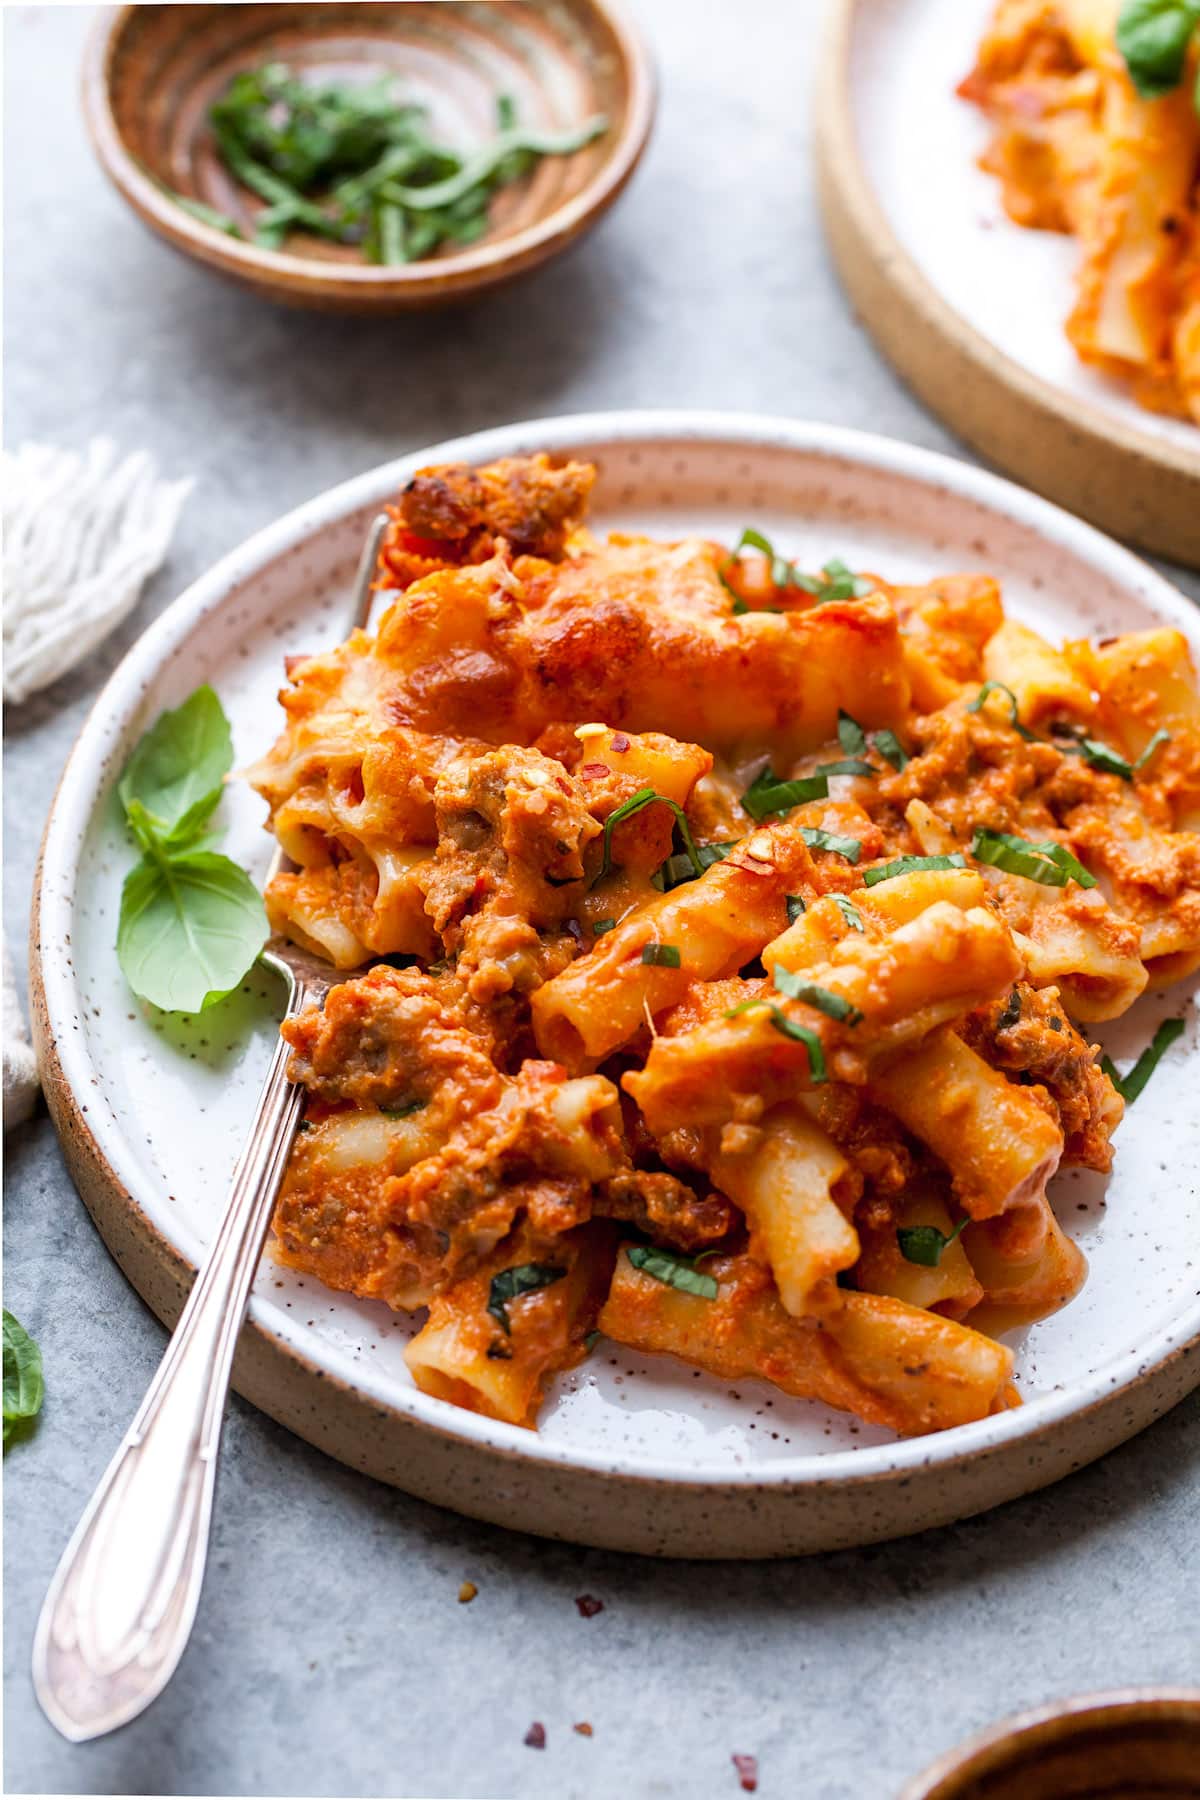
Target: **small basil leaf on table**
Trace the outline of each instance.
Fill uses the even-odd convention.
[[[3,1403],[4,1425],[3,1441],[6,1448],[16,1428],[38,1414],[45,1394],[41,1353],[34,1339],[8,1310],[3,1309]]]

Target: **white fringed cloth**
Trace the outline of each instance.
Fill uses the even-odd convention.
[[[30,443],[0,457],[3,542],[3,695],[8,703],[20,703],[85,660],[132,610],[147,579],[163,564],[191,480],[163,481],[150,454],[139,451],[122,458],[113,441],[98,437],[81,453]],[[5,1129],[28,1116],[37,1093],[37,1077],[7,949],[3,959],[3,1076]]]

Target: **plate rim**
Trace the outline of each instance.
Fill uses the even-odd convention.
[[[159,614],[130,648],[97,695],[64,766],[44,828],[30,918],[30,975],[40,1060],[60,1139],[69,1133],[107,1174],[107,1184],[173,1266],[194,1272],[192,1256],[162,1230],[130,1189],[81,1106],[73,1076],[88,1059],[60,1024],[72,1014],[70,958],[42,948],[63,942],[73,903],[52,876],[65,867],[108,783],[114,701],[128,724],[140,687],[166,664],[171,651],[234,586],[337,520],[379,502],[428,459],[477,460],[539,448],[562,454],[582,445],[670,438],[815,453],[947,489],[1105,564],[1199,644],[1200,614],[1189,599],[1136,555],[1087,523],[987,470],[923,447],[819,422],[714,410],[622,410],[565,415],[492,427],[392,458],[309,498],[223,555]],[[699,1490],[831,1489],[907,1479],[918,1470],[951,1469],[1002,1450],[1014,1451],[1164,1376],[1200,1345],[1200,1298],[1136,1348],[1104,1362],[1082,1383],[1035,1397],[1015,1410],[937,1434],[862,1448],[786,1457],[772,1463],[684,1471],[678,1464],[555,1440],[465,1411],[414,1390],[398,1394],[338,1347],[324,1344],[318,1361],[297,1322],[264,1314],[261,1298],[253,1295],[246,1321],[287,1359],[397,1419],[451,1441],[529,1464]],[[1200,1382],[1200,1356],[1177,1397]],[[125,1140],[115,1125],[100,1135]]]
[[[830,0],[815,106],[814,146],[819,204],[827,241],[840,279],[875,340],[907,385],[967,443],[1046,496],[1088,517],[1093,523],[1194,568],[1200,565],[1200,424],[1195,451],[1150,435],[1088,400],[1077,399],[1009,357],[943,297],[899,238],[872,184],[857,142],[851,72],[854,33],[871,0]]]

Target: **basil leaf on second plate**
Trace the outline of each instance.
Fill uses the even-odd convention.
[[[145,809],[159,833],[175,844],[184,844],[214,809],[221,796],[224,777],[232,765],[233,755],[229,724],[216,693],[207,684],[200,687],[177,709],[165,711],[137,743],[118,785],[119,797],[131,821],[135,804]]]
[[[263,901],[248,876],[227,857],[209,852],[188,852],[168,858],[144,856],[126,878],[122,892],[117,948],[121,968],[135,993],[165,1011],[198,1012],[222,998],[236,986],[259,953],[269,933]]]

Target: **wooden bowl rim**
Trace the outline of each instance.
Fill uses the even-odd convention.
[[[857,144],[851,88],[851,57],[854,31],[864,0],[832,0],[827,20],[815,114],[815,153],[827,224],[834,207],[853,256],[887,268],[889,300],[910,334],[927,334],[946,344],[978,377],[1024,413],[1030,434],[1049,425],[1072,436],[1070,468],[1063,471],[1062,485],[1048,497],[1071,506],[1066,483],[1078,484],[1097,469],[1147,493],[1164,472],[1178,483],[1194,484],[1196,511],[1200,514],[1200,426],[1196,427],[1196,450],[1158,439],[1091,402],[1069,396],[1007,355],[946,301],[896,235],[871,182]],[[993,455],[987,436],[966,421],[953,372],[935,393],[933,383],[920,383],[880,330],[875,311],[835,245],[839,273],[864,321],[906,380],[913,379],[920,398],[968,441]],[[1187,558],[1196,539],[1183,520],[1177,537],[1190,548],[1170,544],[1170,529],[1145,533],[1145,542],[1162,553]],[[1004,464],[1018,479],[1027,480],[1023,467],[1007,457]],[[1094,509],[1089,514],[1100,527],[1117,531]]]
[[[1084,1694],[1007,1716],[948,1751],[904,1788],[898,1800],[960,1800],[969,1784],[1007,1769],[1017,1769],[1027,1753],[1067,1742],[1080,1734],[1123,1724],[1179,1723],[1192,1728],[1200,1748],[1200,1688],[1138,1686]]]
[[[649,50],[618,0],[579,0],[612,32],[628,85],[628,103],[608,155],[586,186],[541,218],[510,236],[472,246],[452,255],[395,266],[364,263],[321,263],[282,251],[270,251],[207,227],[168,198],[127,148],[116,121],[111,98],[112,67],[123,34],[141,8],[138,3],[102,8],[93,26],[84,52],[82,93],[85,122],[100,164],[124,198],[167,240],[206,263],[263,286],[289,286],[312,295],[356,295],[365,300],[463,289],[495,280],[546,255],[598,218],[618,196],[645,151],[656,112],[656,82]]]

